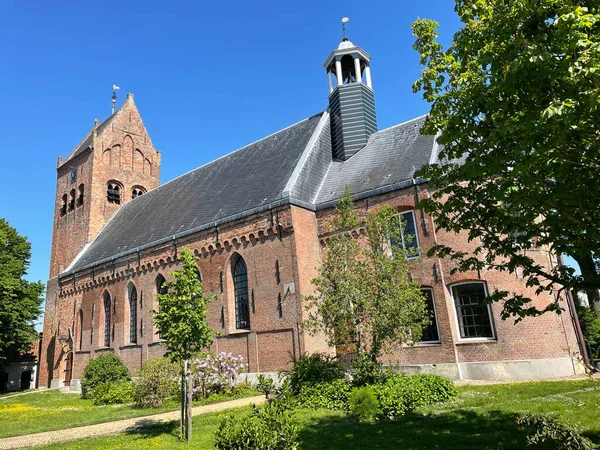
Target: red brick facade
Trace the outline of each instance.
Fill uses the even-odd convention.
[[[216,293],[217,299],[210,304],[209,323],[219,334],[210,350],[241,354],[249,365],[249,372],[274,372],[287,368],[291,356],[307,352],[331,352],[321,336],[312,337],[302,333],[301,324],[305,313],[301,297],[312,293],[311,281],[315,276],[326,245],[326,222],[333,212],[332,208],[316,212],[296,206],[286,205],[157,246],[66,276],[58,277],[86,244],[90,242],[119,206],[107,201],[107,183],[114,180],[122,184],[123,202],[130,200],[132,187],[141,186],[148,190],[158,187],[160,156],[154,149],[131,98],[115,115],[113,125],[94,138],[93,148],[59,166],[50,281],[48,285],[39,386],[59,385],[65,377],[66,352],[74,351],[72,378],[79,379],[89,359],[107,351],[113,351],[121,356],[134,375],[144,360],[162,355],[164,351],[152,322],[158,276],[168,278],[171,271],[177,268],[177,251],[184,245],[190,246],[199,257],[198,266],[205,291]],[[439,370],[448,376],[501,378],[507,362],[522,361],[562,361],[561,375],[567,374],[564,364],[577,346],[569,311],[560,316],[550,314],[516,324],[500,319],[501,304],[490,306],[494,335],[493,339],[461,339],[451,289],[454,284],[466,281],[484,282],[487,290],[505,289],[529,293],[541,308],[552,299],[548,296],[536,297],[519,276],[496,272],[450,274],[451,262],[425,256],[435,243],[448,243],[461,248],[472,248],[465,236],[436,232],[432,218],[416,211],[416,225],[422,256],[414,261],[414,279],[433,291],[440,342],[396,348],[386,362],[433,372],[440,366],[456,367],[459,373]],[[250,303],[250,330],[236,330],[232,262],[239,256],[246,262]],[[416,201],[428,195],[427,186],[422,184],[355,202],[361,214],[385,202],[401,211],[413,210]],[[62,196],[81,183],[85,184],[83,204],[61,216]],[[137,293],[137,342],[130,342],[129,285],[135,286]],[[553,258],[542,248],[532,254],[543,265],[555,263]],[[105,327],[104,297],[110,296],[110,327]],[[70,328],[73,338],[70,346],[59,344],[58,337],[67,335]],[[70,183],[70,169],[78,167],[78,182]],[[493,363],[472,370],[470,363]],[[106,330],[110,344],[105,347]]]

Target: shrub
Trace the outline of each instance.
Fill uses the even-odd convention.
[[[272,378],[266,376],[262,375],[258,375],[258,380],[257,389],[265,395],[266,399],[269,399],[270,395],[276,392],[275,384]]]
[[[590,357],[596,362],[600,362],[600,318],[590,307],[578,306],[576,308],[582,331],[586,341],[589,345]]]
[[[349,396],[348,402],[350,411],[360,420],[371,420],[377,416],[379,407],[376,395],[372,387],[366,386],[353,389]]]
[[[289,370],[281,373],[290,378],[290,389],[294,395],[298,395],[303,386],[313,384],[325,382],[330,382],[339,379],[344,378],[344,371],[341,365],[332,356],[318,353],[309,355],[304,354],[297,358],[293,355],[292,360],[293,367]]]
[[[348,410],[348,399],[352,386],[346,379],[338,379],[333,381],[313,384],[305,384],[296,398],[298,406],[308,408],[324,408],[332,410]]]
[[[386,374],[379,362],[373,361],[367,353],[361,353],[351,364],[350,369],[353,379],[353,385],[358,387],[380,383],[386,380]]]
[[[121,359],[115,353],[105,353],[91,360],[84,370],[83,376],[81,380],[82,398],[92,398],[92,390],[101,383],[124,381],[130,381],[131,377],[127,368]]]
[[[285,403],[278,400],[275,400],[261,408],[254,407],[251,415],[237,420],[232,415],[222,421],[215,435],[215,447],[220,450],[254,449],[259,450],[296,450],[299,443],[298,437],[299,433],[298,427],[293,422],[293,413],[286,407]]]
[[[593,442],[581,435],[579,431],[573,425],[557,422],[555,416],[542,414],[526,414],[517,419],[517,423],[534,430],[534,433],[527,436],[527,445],[533,445],[545,442],[553,442],[553,448],[561,450],[590,450],[598,448]]]
[[[130,403],[133,397],[133,392],[131,382],[127,381],[113,381],[111,382],[107,382],[101,383],[95,386],[91,394],[93,400],[93,404],[97,406],[100,405],[121,404]]]
[[[237,375],[244,371],[245,367],[242,355],[236,357],[229,353],[222,352],[217,355],[209,353],[200,358],[193,360],[191,366],[194,398],[203,397],[205,398],[214,393],[219,393],[228,389],[231,390],[234,386]]]
[[[165,401],[177,395],[179,390],[179,383],[178,379],[180,372],[178,365],[165,358],[154,358],[143,362],[138,379],[133,382],[133,399],[137,407],[148,407],[157,408],[163,405]]]
[[[400,416],[419,407],[441,402],[447,401],[457,396],[457,392],[456,388],[452,382],[442,377],[435,375],[420,374],[411,376],[397,375],[388,376],[384,382],[373,386],[379,402],[380,414],[392,419]]]

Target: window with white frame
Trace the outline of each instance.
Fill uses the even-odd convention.
[[[411,256],[420,256],[420,253],[418,252],[419,244],[414,211],[411,210],[397,215],[396,218],[400,232],[395,238],[390,239],[390,245],[392,248],[396,247],[403,248],[407,250],[412,250],[416,253]]]
[[[439,342],[440,340],[435,307],[434,303],[433,290],[429,288],[425,288],[420,291],[424,294],[425,298],[426,311],[431,323],[424,328],[422,333],[421,342],[425,343],[432,342]]]
[[[460,335],[462,339],[475,338],[494,338],[489,305],[485,301],[487,294],[485,283],[481,282],[469,282],[455,285],[451,287],[456,313]]]

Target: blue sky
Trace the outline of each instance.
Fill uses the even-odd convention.
[[[165,182],[200,165],[327,108],[327,78],[322,64],[341,39],[340,19],[345,15],[351,19],[347,26],[349,39],[370,53],[379,129],[388,127],[428,112],[428,105],[410,89],[420,70],[410,25],[418,16],[439,20],[442,42],[447,44],[459,25],[450,0],[390,1],[269,1],[253,2],[145,1],[115,2],[35,1],[3,0],[0,5],[0,59],[3,68],[0,72],[1,97],[0,122],[1,175],[5,193],[0,214],[32,243],[32,259],[28,279],[45,281],[48,276],[56,177],[57,156],[66,157],[91,128],[96,118],[102,121],[110,114],[112,84],[120,85],[118,107],[131,91],[156,148],[162,151],[161,183]]]

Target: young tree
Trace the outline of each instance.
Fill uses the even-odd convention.
[[[41,313],[42,296],[44,289],[43,284],[39,282],[30,283],[23,278],[26,274],[31,254],[31,246],[25,237],[19,235],[15,228],[11,227],[5,219],[0,219],[0,369],[9,356],[9,351],[16,346],[17,351],[26,351],[33,340],[38,337],[34,323]]]
[[[181,269],[176,270],[171,273],[172,279],[164,283],[165,293],[156,295],[159,306],[158,311],[153,311],[155,323],[167,349],[166,355],[181,366],[181,431],[186,440],[190,441],[192,434],[192,388],[191,383],[190,360],[212,344],[213,333],[206,321],[206,314],[208,310],[208,303],[215,298],[214,294],[203,295],[202,285],[197,275],[196,258],[188,247],[183,247],[178,254],[182,265]]]
[[[424,70],[413,86],[431,105],[430,117],[421,132],[438,135],[436,140],[441,144],[440,163],[426,167],[416,174],[429,179],[435,193],[418,206],[436,217],[437,228],[455,232],[466,231],[470,240],[480,243],[475,255],[445,246],[434,247],[429,253],[455,258],[461,271],[493,269],[515,273],[518,269],[538,293],[564,287],[587,291],[590,302],[599,307],[600,269],[600,185],[595,182],[600,170],[600,17],[597,0],[456,0],[455,10],[463,24],[446,51],[437,41],[437,22],[417,19],[411,26],[417,38],[414,47],[420,54]],[[515,316],[517,321],[525,316],[560,310],[557,301],[540,310],[530,305],[531,299],[504,291],[492,293],[492,300],[504,300],[504,318]],[[555,254],[570,254],[579,264],[582,273],[579,277],[571,268],[561,265],[550,268],[536,261],[529,251],[540,247],[548,248]]]
[[[353,206],[352,199],[347,188],[345,194],[341,196],[331,223],[332,235],[328,240],[325,258],[319,270],[319,277],[313,280],[316,294],[306,297],[308,317],[303,326],[310,333],[324,332],[330,346],[342,343],[356,342],[358,352],[367,352],[374,362],[391,345],[403,342],[418,341],[424,326],[428,323],[424,298],[419,285],[411,280],[409,263],[406,258],[411,254],[401,246],[391,246],[390,242],[401,242],[400,235],[402,224],[392,208],[384,206],[369,214],[365,222],[361,223]],[[361,224],[366,228],[366,242],[361,243],[356,233]]]

